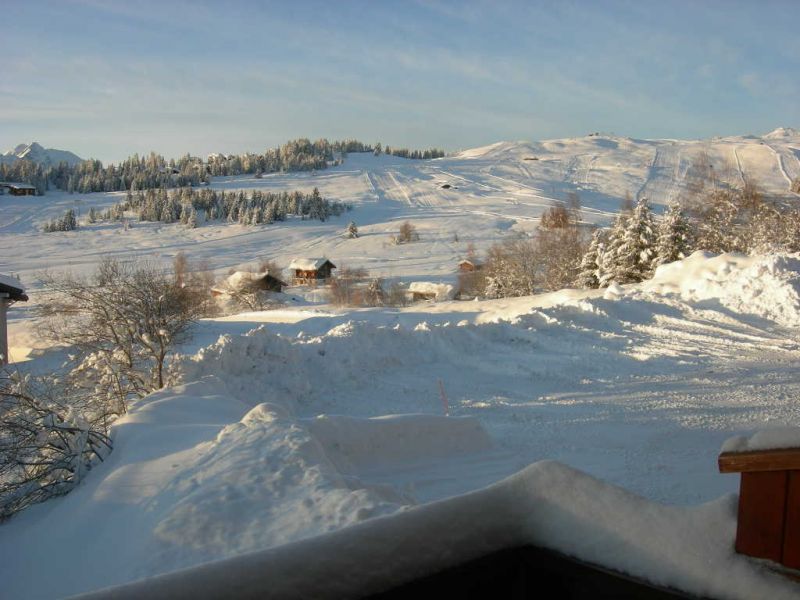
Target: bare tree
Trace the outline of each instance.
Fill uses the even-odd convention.
[[[579,228],[573,225],[564,227],[547,229],[542,229],[537,233],[536,242],[536,250],[537,265],[540,271],[540,284],[542,289],[549,291],[558,290],[573,285],[580,273],[581,261],[588,245],[582,232]]]
[[[202,314],[202,306],[196,295],[173,275],[151,263],[138,261],[123,263],[113,259],[105,259],[90,277],[80,277],[69,273],[57,275],[46,273],[40,279],[49,292],[39,308],[41,335],[54,342],[72,347],[73,365],[69,378],[72,386],[101,390],[109,402],[116,401],[116,414],[124,414],[129,398],[143,396],[164,386],[166,382],[166,360],[172,348],[188,338],[190,325]]]
[[[384,300],[384,304],[388,306],[400,307],[409,305],[409,299],[405,289],[399,282],[393,282],[388,288],[385,294]]]
[[[511,296],[521,296],[533,294],[539,278],[538,267],[538,253],[535,239],[520,236],[495,245],[489,248],[483,267],[485,282],[484,295],[491,298]]]
[[[363,304],[363,287],[364,283],[368,278],[368,273],[366,269],[362,268],[351,268],[346,266],[342,266],[337,270],[337,274],[331,278],[328,291],[329,301],[333,304],[341,306],[359,306]]]
[[[564,228],[570,225],[572,219],[569,211],[564,205],[558,204],[554,204],[544,211],[540,219],[540,226],[545,229],[549,229]]]
[[[421,238],[420,237],[414,225],[408,221],[405,221],[400,227],[398,234],[394,239],[395,243],[402,244],[417,241]]]

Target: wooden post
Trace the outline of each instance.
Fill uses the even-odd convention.
[[[0,293],[0,366],[8,364],[9,360],[8,354],[7,321],[8,294]]]
[[[750,556],[772,560],[791,568],[800,569],[800,448],[794,449],[765,450],[741,452],[724,452],[719,457],[719,470],[723,473],[741,473],[736,540],[736,551]]]

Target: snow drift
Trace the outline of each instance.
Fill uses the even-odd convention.
[[[678,294],[685,300],[697,303],[714,299],[735,313],[756,315],[788,327],[800,327],[800,255],[784,254],[753,257],[736,254],[724,254],[717,256],[699,250],[686,259],[659,267],[653,279],[643,284],[642,289],[662,295]]]
[[[208,346],[177,358],[170,367],[177,385],[141,400],[115,427],[115,452],[71,494],[30,509],[1,527],[3,592],[13,597],[52,597],[87,591],[223,559],[231,560],[154,580],[136,593],[169,594],[180,584],[210,594],[217,584],[241,590],[268,580],[272,594],[296,588],[310,595],[365,591],[512,544],[534,543],[695,593],[732,597],[791,597],[797,589],[733,553],[734,501],[730,496],[689,509],[652,502],[664,488],[668,499],[688,504],[719,497],[736,486],[716,487],[714,459],[720,441],[751,418],[792,417],[797,403],[764,401],[737,389],[734,399],[709,375],[727,361],[797,346],[792,337],[798,320],[798,257],[695,256],[661,268],[652,282],[593,291],[568,290],[540,297],[430,305],[429,309],[353,311],[342,315],[309,313],[305,320],[285,319],[255,328],[226,319],[201,323],[198,338],[233,329]],[[488,489],[420,507],[400,478],[368,479],[365,470],[421,472],[425,480],[469,478],[461,493],[495,482],[525,465],[545,457],[557,457],[601,476],[608,484],[561,464],[543,461]],[[439,381],[446,390],[454,417],[444,417]],[[492,470],[487,454],[507,452],[501,469]],[[444,485],[428,498],[446,498],[454,488]],[[41,563],[57,565],[52,576],[41,576]],[[650,501],[610,484],[646,492]],[[69,551],[79,538],[82,552]]]
[[[232,596],[254,598],[346,598],[370,594],[498,550],[526,544],[536,544],[634,575],[658,585],[671,586],[699,596],[738,599],[762,598],[787,599],[796,597],[796,583],[758,567],[745,557],[735,554],[731,543],[737,522],[734,496],[691,509],[660,506],[555,462],[544,461],[484,490],[423,506],[309,540],[198,567],[91,595],[84,598],[209,598]]]

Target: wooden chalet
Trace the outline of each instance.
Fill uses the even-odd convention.
[[[36,190],[35,186],[29,184],[12,182],[0,182],[0,194],[8,193],[9,195],[18,196],[32,196],[36,195]]]
[[[0,274],[0,366],[9,362],[9,356],[7,333],[7,309],[12,303],[20,301],[27,301],[28,297],[25,293],[21,283],[15,278]]]
[[[218,287],[212,288],[211,293],[214,297],[239,293],[255,293],[259,291],[281,292],[288,285],[280,279],[267,272],[259,273],[255,273],[243,271],[236,271],[227,278],[222,286]]]
[[[303,258],[301,259],[295,259],[290,263],[289,267],[293,272],[293,285],[314,285],[324,284],[331,278],[333,269],[337,268],[332,262],[325,258]]]

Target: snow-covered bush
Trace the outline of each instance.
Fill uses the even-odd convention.
[[[77,229],[77,221],[75,213],[73,209],[68,209],[62,217],[58,219],[54,219],[46,223],[43,228],[43,231],[47,233],[62,231],[71,231]]]
[[[57,387],[51,382],[46,385],[15,373],[4,371],[0,373],[0,520],[7,518],[31,505],[68,492],[80,482],[86,472],[110,452],[112,446],[102,419],[84,412],[85,405],[65,394],[63,388]]]

